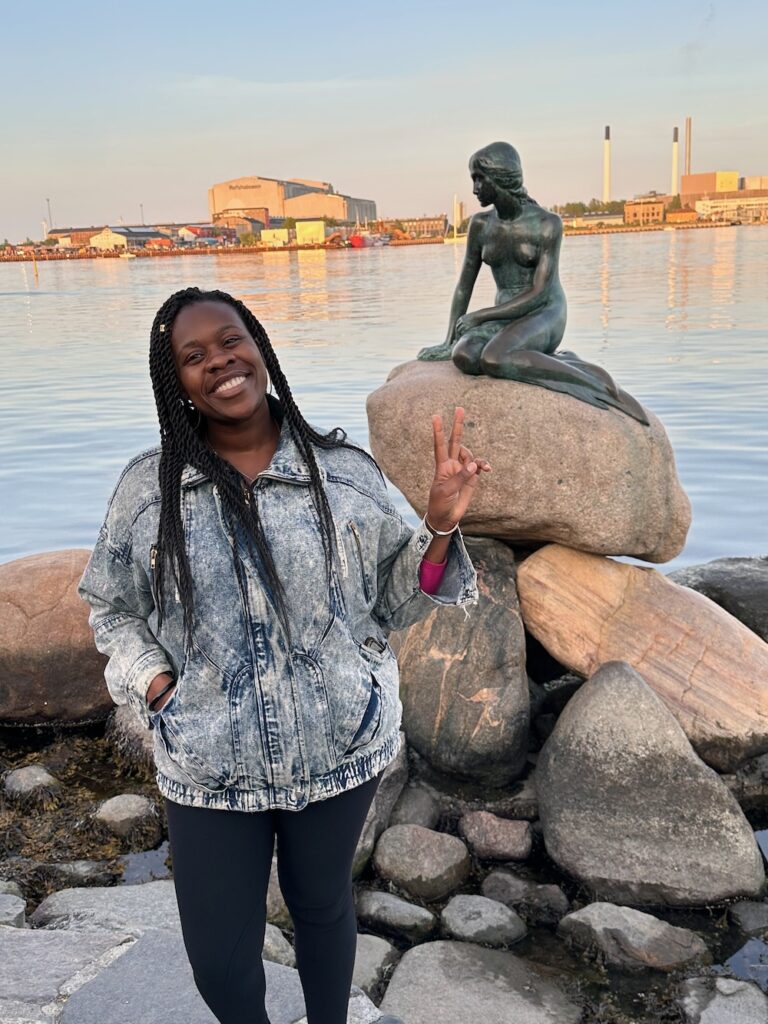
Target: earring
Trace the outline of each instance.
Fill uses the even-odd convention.
[[[193,411],[197,413],[197,421],[193,424],[190,417],[189,424],[193,430],[197,430],[200,426],[202,422],[202,415],[199,410],[193,404],[187,396],[180,401],[189,419],[190,415]]]

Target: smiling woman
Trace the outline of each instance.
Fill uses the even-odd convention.
[[[463,410],[458,408],[447,440],[439,416],[433,417],[435,468],[426,517],[413,531],[393,507],[379,469],[370,455],[348,442],[341,428],[322,434],[303,420],[265,330],[246,306],[225,292],[190,289],[172,295],[157,312],[150,335],[150,368],[162,444],[133,458],[119,480],[78,591],[92,606],[90,620],[98,649],[108,655],[106,682],[117,704],[128,703],[153,734],[157,784],[165,799],[176,891],[185,943],[197,986],[219,1021],[264,1020],[265,978],[261,959],[266,891],[276,834],[281,887],[295,924],[297,960],[309,1015],[318,1024],[346,1022],[357,935],[351,876],[355,850],[382,771],[398,755],[402,714],[396,661],[387,632],[413,624],[438,606],[467,605],[477,599],[476,577],[458,527],[481,474],[491,467],[461,444]]]

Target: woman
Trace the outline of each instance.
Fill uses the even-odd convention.
[[[132,459],[118,481],[78,591],[90,604],[96,647],[110,657],[104,674],[115,703],[128,703],[153,733],[157,783],[165,802],[183,939],[200,993],[221,1024],[267,1023],[262,960],[267,887],[276,836],[280,885],[294,924],[297,962],[310,1024],[342,1024],[346,1019],[357,937],[351,880],[352,859],[382,772],[398,752],[401,716],[396,662],[386,632],[415,623],[437,605],[463,605],[477,600],[476,576],[457,527],[486,463],[461,444],[463,410],[457,410],[448,443],[439,416],[433,417],[436,467],[426,515],[415,531],[407,527],[392,505],[376,463],[338,430],[319,434],[301,416],[267,335],[250,311],[227,293],[190,288],[170,296],[156,315],[151,332],[150,367],[162,444]]]
[[[515,380],[561,392],[600,408],[613,407],[645,424],[649,423],[641,405],[618,386],[602,367],[586,362],[571,351],[556,351],[563,337],[567,318],[567,305],[558,270],[563,224],[557,215],[538,206],[524,188],[521,160],[514,146],[497,141],[473,154],[469,162],[473,191],[484,210],[474,215],[470,221],[465,258],[452,301],[447,335],[443,344],[422,349],[417,358],[424,360],[452,360],[463,373]],[[467,312],[475,282],[483,263],[490,266],[497,289],[495,305]]]

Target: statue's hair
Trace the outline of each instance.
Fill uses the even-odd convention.
[[[264,578],[264,582],[288,638],[290,634],[283,584],[278,576],[255,502],[240,474],[205,443],[205,418],[182,393],[171,347],[173,322],[183,308],[205,301],[223,302],[234,309],[259,349],[291,435],[310,471],[310,493],[318,516],[330,588],[335,528],[313,448],[349,447],[360,452],[376,464],[369,454],[346,440],[346,433],[338,427],[326,434],[317,433],[300,414],[274,350],[262,325],[244,304],[226,292],[190,287],[172,294],[158,310],[151,329],[149,357],[150,372],[160,427],[161,452],[159,470],[161,498],[155,577],[159,625],[163,620],[165,605],[164,580],[169,566],[183,607],[185,642],[191,644],[195,620],[193,574],[186,549],[182,518],[181,485],[182,472],[187,464],[203,472],[215,484],[227,524],[234,537],[241,536]],[[235,568],[242,592],[247,594],[245,577],[240,558],[234,555]]]
[[[470,164],[475,163],[478,167],[493,183],[496,187],[521,204],[530,204],[539,205],[528,193],[523,184],[522,166],[519,155],[515,148],[508,143],[502,142],[495,142],[474,153],[470,160]]]

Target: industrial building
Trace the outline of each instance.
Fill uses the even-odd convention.
[[[122,248],[130,250],[144,247],[150,241],[168,237],[152,228],[118,226],[120,227],[106,227],[101,231],[91,237],[89,245],[94,248],[102,250],[108,250]]]
[[[363,222],[377,218],[375,201],[356,198],[336,192],[331,183],[302,179],[276,179],[253,176],[235,179],[213,185],[209,190],[208,197],[210,218],[214,224],[226,218],[250,218],[263,222],[267,227],[272,220],[282,220],[289,217],[299,220],[329,218],[346,223]]]

